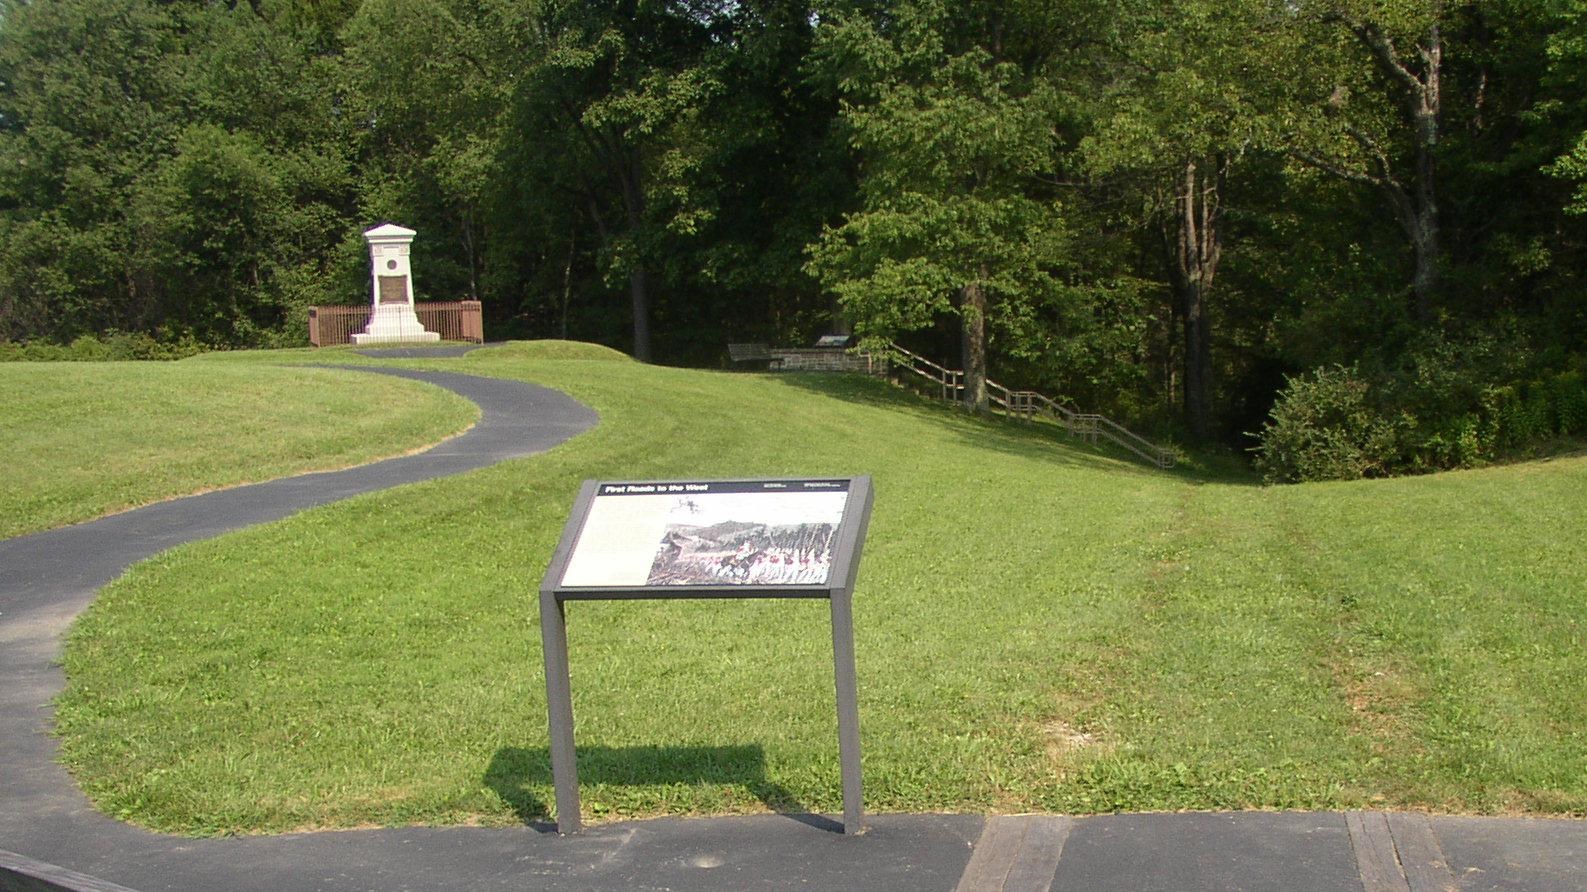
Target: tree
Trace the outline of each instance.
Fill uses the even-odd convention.
[[[716,71],[720,85],[692,125],[702,153],[690,186],[692,203],[710,212],[699,216],[695,233],[686,244],[674,244],[671,284],[692,296],[685,307],[673,304],[664,321],[701,333],[722,329],[723,338],[696,347],[700,359],[714,360],[723,340],[802,342],[815,335],[841,330],[848,324],[816,282],[804,272],[805,246],[819,237],[823,224],[854,198],[854,167],[838,117],[838,87],[809,61],[816,32],[811,4],[802,0],[759,0],[738,3],[718,33]]]
[[[58,3],[8,5],[0,27],[0,226],[7,235],[0,249],[0,335],[66,338],[109,329],[191,335],[215,344],[248,344],[272,336],[322,285],[321,259],[348,203],[347,153],[331,107],[328,68],[315,57],[307,36],[249,6],[160,4],[139,0],[65,0]]]
[[[1437,169],[1444,88],[1444,22],[1449,13],[1443,0],[1326,0],[1300,4],[1299,24],[1316,28],[1321,35],[1341,35],[1369,65],[1347,58],[1325,98],[1314,96],[1313,130],[1292,149],[1296,158],[1331,175],[1375,187],[1383,196],[1410,245],[1413,257],[1412,291],[1414,316],[1425,327],[1432,323],[1441,267],[1440,212]],[[1305,64],[1296,49],[1291,62]]]
[[[977,46],[951,56],[943,46],[941,8],[909,6],[898,10],[896,36],[887,36],[865,21],[852,18],[831,26],[824,36],[828,57],[850,66],[842,115],[861,160],[861,206],[811,246],[809,270],[839,297],[861,334],[876,339],[931,325],[938,315],[951,312],[959,316],[967,408],[982,412],[989,402],[986,387],[988,324],[1008,335],[1016,351],[1027,342],[1036,308],[1060,295],[1052,273],[1062,261],[1063,223],[1056,201],[1031,196],[1052,161],[1051,95],[1021,83],[1020,71]]]
[[[163,294],[162,322],[180,330],[201,333],[208,341],[245,342],[250,327],[267,328],[279,323],[278,307],[266,283],[283,263],[291,263],[291,254],[278,251],[291,202],[276,161],[257,139],[210,124],[198,124],[181,132],[174,154],[141,180],[127,222],[138,248],[138,267],[152,280],[149,289]]]
[[[188,122],[174,134],[172,158],[146,173],[139,200],[151,203],[135,216],[154,223],[143,240],[147,249],[163,247],[187,252],[181,275],[160,272],[172,317],[196,320],[176,324],[215,344],[272,343],[285,336],[300,343],[310,304],[345,302],[363,290],[349,292],[334,249],[355,228],[357,132],[345,108],[347,91],[335,59],[323,48],[318,24],[294,17],[292,5],[261,4],[258,10],[246,5],[208,7],[184,34],[193,107]]]
[[[1271,45],[1263,39],[1273,20],[1271,12],[1259,5],[1156,3],[1130,10],[1115,46],[1119,71],[1102,91],[1093,132],[1082,141],[1081,150],[1091,176],[1115,179],[1138,198],[1130,206],[1161,232],[1160,243],[1182,333],[1183,413],[1190,432],[1200,440],[1210,436],[1212,417],[1212,295],[1226,245],[1225,205],[1230,172],[1240,159],[1271,144],[1273,89],[1260,57]]]
[[[1582,118],[1587,117],[1587,102],[1583,92],[1587,87],[1587,3],[1578,1],[1566,3],[1556,15],[1555,27],[1547,42],[1546,50],[1549,63],[1547,77],[1556,101],[1538,111],[1544,114],[1555,114],[1568,108],[1579,127],[1583,124]],[[1551,174],[1574,184],[1574,190],[1566,209],[1572,214],[1587,214],[1587,129],[1583,129],[1562,153],[1553,160],[1548,169]]]
[[[354,115],[365,123],[361,162],[364,226],[385,219],[420,220],[425,290],[481,300],[494,187],[506,176],[499,166],[508,135],[512,86],[524,62],[532,20],[520,4],[490,0],[373,0],[363,3],[342,33],[347,45],[342,60]]]
[[[124,222],[133,186],[149,164],[169,154],[175,111],[185,105],[183,70],[169,61],[179,46],[178,10],[133,0],[67,0],[43,4],[8,2],[0,16],[0,117],[6,124],[0,136],[0,205],[7,220],[0,305],[9,309],[0,329],[7,337],[72,336],[101,328],[142,329],[158,321],[158,302],[132,259],[137,255]]]
[[[531,174],[542,181],[572,190],[571,197],[587,210],[602,245],[608,272],[628,278],[634,356],[646,362],[652,358],[651,316],[653,299],[651,274],[671,237],[691,234],[708,211],[693,204],[688,186],[701,152],[693,125],[706,99],[719,88],[711,57],[713,31],[730,6],[632,0],[600,7],[571,1],[548,3],[542,8],[535,62],[523,76],[518,93],[520,137],[554,149]]]

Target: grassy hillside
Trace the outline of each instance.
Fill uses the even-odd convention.
[[[598,409],[602,425],[549,453],[455,478],[368,496],[151,559],[104,593],[71,637],[60,717],[66,762],[101,808],[148,826],[194,833],[417,822],[498,824],[545,816],[551,799],[535,591],[581,478],[873,474],[878,495],[855,606],[868,809],[1097,812],[1116,809],[1417,807],[1470,812],[1579,813],[1587,809],[1587,689],[1579,625],[1587,595],[1587,459],[1395,481],[1260,489],[1243,479],[1165,473],[1073,446],[1017,424],[975,421],[866,380],[689,372],[597,358],[552,358],[563,350],[524,344],[428,365],[549,383]],[[821,602],[574,603],[568,610],[586,817],[840,807],[828,631]]]
[[[476,407],[442,390],[413,382],[323,370],[273,368],[254,361],[246,365],[219,366],[194,362],[0,363],[0,386],[8,396],[0,410],[0,453],[9,457],[8,483],[0,492],[0,539],[54,527],[174,496],[290,474],[347,466],[429,445],[469,427],[478,415]]]

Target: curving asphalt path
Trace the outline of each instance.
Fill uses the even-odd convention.
[[[111,889],[102,880],[139,890],[628,890],[863,889],[877,892],[1037,890],[1358,890],[1396,892],[1426,889],[1587,890],[1587,822],[1370,813],[1274,813],[1110,815],[1075,819],[1058,816],[893,815],[871,817],[867,834],[846,837],[821,817],[787,815],[642,821],[595,827],[575,837],[558,837],[547,828],[405,828],[197,840],[144,832],[97,813],[55,761],[50,702],[65,682],[55,663],[66,628],[99,589],[132,563],[167,548],[371,490],[453,474],[548,449],[596,423],[595,413],[559,393],[525,384],[449,373],[360,368],[441,385],[481,405],[482,418],[472,430],[421,454],[336,472],[312,474],[171,501],[59,530],[0,542],[0,890],[52,888]],[[65,879],[64,887],[29,885],[26,876]]]
[[[313,473],[172,500],[60,529],[0,541],[0,787],[0,849],[108,877],[129,874],[148,889],[165,888],[163,876],[181,876],[170,860],[203,844],[135,831],[96,813],[55,760],[56,743],[49,733],[52,698],[65,686],[57,662],[66,628],[101,588],[135,562],[180,544],[279,519],[307,508],[398,485],[452,475],[544,451],[597,424],[595,412],[557,391],[518,382],[443,372],[358,368],[348,370],[383,374],[440,385],[474,402],[482,409],[479,421],[469,430],[422,453],[338,471]],[[243,888],[241,876],[229,878],[224,887]],[[201,888],[208,884],[188,882],[172,888]],[[135,866],[158,863],[151,873]],[[284,888],[273,880],[258,887]]]

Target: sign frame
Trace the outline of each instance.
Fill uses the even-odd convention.
[[[574,601],[655,599],[661,600],[753,598],[826,598],[830,603],[843,802],[843,833],[856,834],[863,830],[862,785],[852,610],[852,597],[873,502],[872,480],[868,475],[849,477],[736,479],[732,480],[584,481],[542,581],[539,601],[557,828],[562,835],[580,831],[581,824],[566,626],[566,602]],[[837,528],[826,579],[822,584],[759,584],[600,586],[568,586],[562,585],[602,487],[625,486],[641,487],[698,484],[793,484],[807,482],[846,483],[848,493]]]

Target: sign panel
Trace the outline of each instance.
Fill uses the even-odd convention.
[[[566,602],[633,599],[760,598],[826,598],[830,604],[845,834],[860,832],[863,816],[859,727],[852,610],[852,595],[873,499],[870,476],[831,479],[611,482],[585,480],[542,582],[539,602],[552,768],[558,832],[575,833],[581,824],[566,625]]]
[[[558,587],[564,589],[616,589],[677,586],[746,587],[828,586],[850,491],[848,479],[806,479],[802,480],[619,482],[597,484]]]

